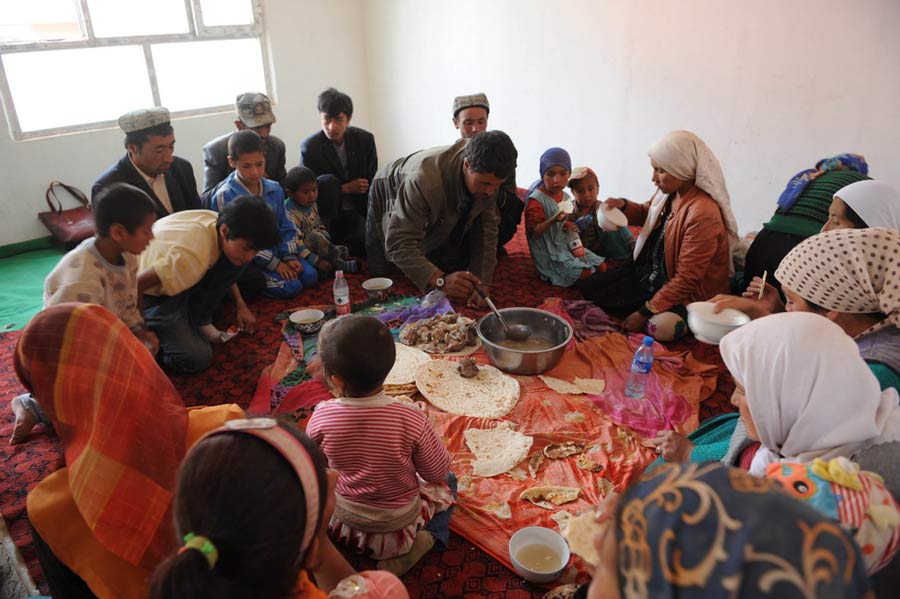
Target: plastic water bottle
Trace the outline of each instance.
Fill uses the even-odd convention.
[[[351,310],[350,301],[350,294],[349,287],[342,270],[336,270],[333,286],[334,302],[337,316],[349,314]]]
[[[631,372],[624,391],[627,396],[634,398],[640,398],[644,396],[645,385],[650,372],[654,357],[654,352],[653,347],[654,339],[650,336],[645,336],[642,343],[637,350],[634,356],[631,367]]]
[[[585,257],[585,249],[579,234],[577,230],[572,230],[570,229],[566,231],[568,246],[574,257]]]

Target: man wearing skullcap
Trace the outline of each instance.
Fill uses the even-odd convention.
[[[117,121],[125,136],[126,154],[98,178],[92,188],[92,200],[104,186],[117,182],[128,183],[146,192],[154,202],[158,216],[163,217],[182,210],[197,209],[201,206],[192,167],[189,162],[174,155],[175,137],[168,110],[162,106],[132,111],[121,116]]]
[[[486,94],[482,93],[454,97],[453,106],[453,124],[459,130],[461,138],[468,139],[477,134],[487,130],[490,110],[490,104]],[[510,241],[515,234],[521,220],[524,204],[517,194],[517,186],[514,172],[502,185],[497,197],[497,202],[500,214],[500,222],[498,230],[497,251],[499,255],[505,255],[506,251],[503,246]]]

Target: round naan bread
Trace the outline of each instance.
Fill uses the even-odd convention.
[[[499,418],[507,414],[518,403],[520,388],[517,380],[488,365],[479,365],[479,373],[474,378],[464,378],[459,375],[456,362],[447,360],[431,360],[430,362],[421,364],[416,371],[416,385],[423,396],[434,406],[448,413],[481,418]]]
[[[431,361],[431,357],[426,353],[418,349],[399,343],[395,343],[396,353],[394,365],[384,382],[385,385],[393,387],[398,386],[412,386],[415,382],[417,369],[421,364]]]

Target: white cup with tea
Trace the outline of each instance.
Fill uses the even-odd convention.
[[[551,529],[538,526],[532,526],[519,529],[509,540],[509,552],[512,563],[517,573],[529,582],[538,583],[548,583],[560,577],[568,565],[571,553],[568,544],[560,534]]]

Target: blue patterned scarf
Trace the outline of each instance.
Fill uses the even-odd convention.
[[[810,182],[829,171],[842,170],[851,170],[866,175],[868,174],[868,166],[865,159],[862,155],[847,153],[820,160],[813,169],[807,169],[796,174],[788,183],[778,200],[778,208],[785,211],[790,209],[804,189]]]
[[[715,462],[669,465],[655,469],[629,490],[622,501],[618,517],[618,566],[622,597],[739,598],[776,597],[783,599],[810,597],[863,597],[871,587],[858,547],[840,525],[778,488],[774,482]]]

